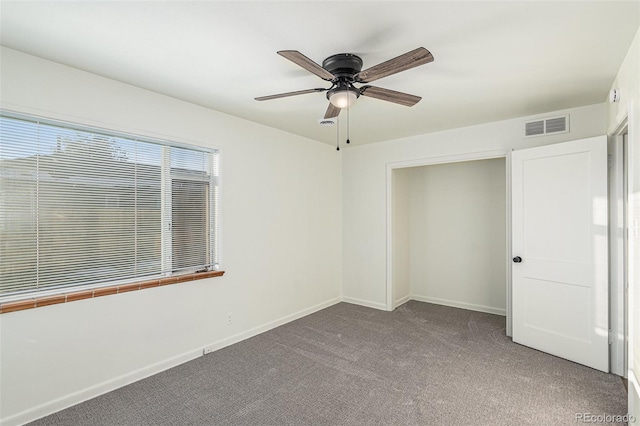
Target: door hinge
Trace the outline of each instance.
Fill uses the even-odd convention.
[[[608,343],[610,346],[613,342],[613,334],[611,329],[609,329],[608,332]]]
[[[613,156],[610,154],[608,154],[607,157],[608,168],[610,169],[613,168]]]

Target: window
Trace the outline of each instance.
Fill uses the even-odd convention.
[[[146,278],[216,269],[218,260],[217,227],[219,191],[218,178],[218,152],[154,140],[8,114],[0,116],[0,300],[18,295],[54,293],[70,287],[107,285],[139,281]]]

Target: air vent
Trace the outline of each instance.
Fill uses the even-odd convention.
[[[524,123],[524,137],[531,137],[552,134],[565,133],[569,132],[569,115],[567,115],[536,120]]]
[[[544,120],[541,120],[537,121],[529,122],[525,123],[525,136],[528,137],[533,136],[542,135],[545,133],[544,128]]]

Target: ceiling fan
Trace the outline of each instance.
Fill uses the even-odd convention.
[[[277,53],[308,71],[331,83],[331,88],[317,88],[258,97],[254,100],[261,101],[318,92],[327,92],[326,97],[330,102],[324,117],[326,119],[337,117],[342,108],[350,107],[361,95],[407,106],[412,106],[421,100],[421,97],[365,84],[384,77],[434,61],[433,55],[424,47],[420,47],[411,51],[362,71],[363,60],[355,54],[344,53],[332,55],[325,59],[321,66],[298,51],[294,50],[284,50]],[[360,87],[354,87],[358,83],[366,83]]]

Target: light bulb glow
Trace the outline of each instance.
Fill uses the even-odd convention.
[[[351,90],[341,90],[331,94],[329,99],[332,104],[338,108],[346,108],[351,106],[356,102],[357,96],[355,92]]]

